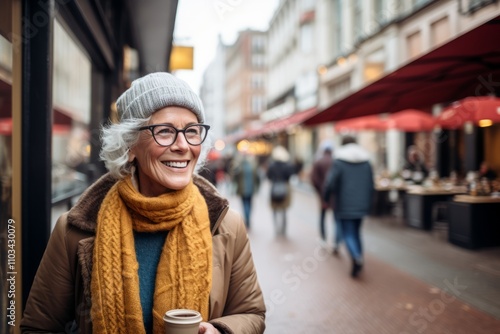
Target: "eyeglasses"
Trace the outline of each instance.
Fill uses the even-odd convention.
[[[166,147],[172,145],[176,140],[179,132],[183,133],[185,137],[187,142],[191,145],[196,146],[201,145],[205,140],[207,136],[210,126],[203,124],[194,124],[186,126],[184,129],[178,129],[172,126],[164,124],[158,124],[154,125],[150,125],[138,128],[138,131],[146,130],[150,130],[151,134],[158,145]]]

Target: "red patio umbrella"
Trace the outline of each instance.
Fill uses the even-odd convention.
[[[456,129],[462,126],[466,121],[470,121],[470,114],[464,112],[459,108],[457,108],[453,105],[446,108],[437,116],[436,121],[437,125],[445,129]]]
[[[500,99],[496,97],[490,96],[480,96],[476,97],[469,97],[461,100],[456,103],[454,108],[458,110],[464,114],[468,114],[470,120],[474,122],[478,122],[482,120],[490,120],[493,122],[500,122]]]
[[[388,128],[396,129],[402,131],[407,132],[411,132],[432,131],[436,124],[436,120],[432,114],[419,110],[415,109],[407,109],[388,115],[387,122]]]
[[[496,97],[485,97],[483,98],[477,97],[466,102],[470,104],[470,108],[471,107],[475,109],[474,120],[477,121],[486,120],[490,120],[494,123],[500,122],[500,99]]]
[[[479,96],[477,97],[470,97],[457,101],[448,107],[444,109],[442,113],[437,118],[437,124],[443,128],[448,129],[455,129],[461,127],[464,123],[469,122],[477,123],[485,120],[489,120],[493,123],[497,123],[500,122],[500,98],[489,96]]]
[[[378,115],[369,115],[365,116],[347,119],[335,122],[335,130],[339,132],[346,131],[353,131],[368,130],[383,131],[387,129],[387,122],[382,118]]]

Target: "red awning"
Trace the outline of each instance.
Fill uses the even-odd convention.
[[[247,130],[247,131],[228,136],[226,139],[227,142],[236,142],[245,139],[250,139],[258,137],[264,135],[283,131],[289,127],[294,125],[301,124],[304,120],[309,118],[313,115],[317,113],[316,107],[295,113],[286,117],[274,120],[269,122],[265,124],[261,127],[256,129]]]
[[[500,36],[500,20],[498,17],[456,38],[450,42],[436,49],[405,65],[388,75],[368,85],[304,121],[304,125],[312,125],[372,114],[390,113],[406,109],[426,109],[434,104],[453,101],[470,96],[476,96],[487,95],[498,89],[498,84],[500,80],[500,43],[494,42],[494,36]]]
[[[13,135],[12,134],[13,125],[12,122],[12,118],[0,118],[0,135],[9,136]],[[70,125],[58,124],[53,124],[52,129],[53,133],[62,135],[67,134],[71,131],[71,127]]]
[[[271,121],[265,124],[262,128],[258,130],[256,134],[258,135],[278,132],[282,131],[291,126],[302,123],[305,120],[317,113],[317,108],[314,107],[306,110],[295,113],[287,117]]]
[[[0,135],[9,136],[12,134],[12,119],[10,118],[0,118]]]

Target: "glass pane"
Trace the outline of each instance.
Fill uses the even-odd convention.
[[[431,40],[432,46],[436,46],[444,42],[451,37],[450,25],[448,17],[445,17],[431,24]]]
[[[13,238],[12,229],[9,229],[9,222],[12,222],[12,90],[11,86],[12,78],[12,44],[6,39],[0,35],[0,262],[2,266],[0,273],[0,317],[7,321],[0,321],[0,333],[9,333],[13,327],[7,323],[12,320],[8,316],[8,308],[9,302],[14,299],[9,298],[10,285],[7,280],[9,271],[8,264],[9,245],[8,240]],[[15,319],[17,325],[19,319]]]
[[[54,26],[54,66],[53,89],[53,118],[52,143],[52,227],[60,215],[70,207],[74,200],[87,186],[87,175],[91,172],[89,167],[90,147],[90,130],[89,132],[91,97],[91,63],[88,57],[80,46],[56,19]]]
[[[420,55],[422,51],[422,37],[420,31],[418,31],[407,37],[407,46],[408,46],[407,50],[408,54],[408,58],[411,59],[416,57]]]

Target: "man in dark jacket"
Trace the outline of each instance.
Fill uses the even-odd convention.
[[[354,278],[358,275],[363,266],[363,256],[360,230],[363,218],[367,215],[371,207],[374,190],[373,173],[369,158],[369,153],[356,143],[356,139],[351,136],[345,136],[342,141],[342,145],[336,152],[336,158],[328,174],[325,185],[324,200],[328,201],[333,194],[335,202],[335,214],[340,219],[343,237],[353,262],[351,274]]]
[[[330,202],[325,202],[323,199],[324,188],[326,177],[333,163],[333,152],[331,144],[325,144],[321,149],[321,155],[313,164],[311,174],[311,182],[315,190],[319,197],[320,203],[320,218],[319,222],[321,242],[324,247],[328,245],[325,227],[325,220],[327,209],[334,209],[333,196],[331,198]],[[333,250],[334,254],[338,254],[338,248],[341,241],[341,233],[340,222],[335,215],[335,230]]]

